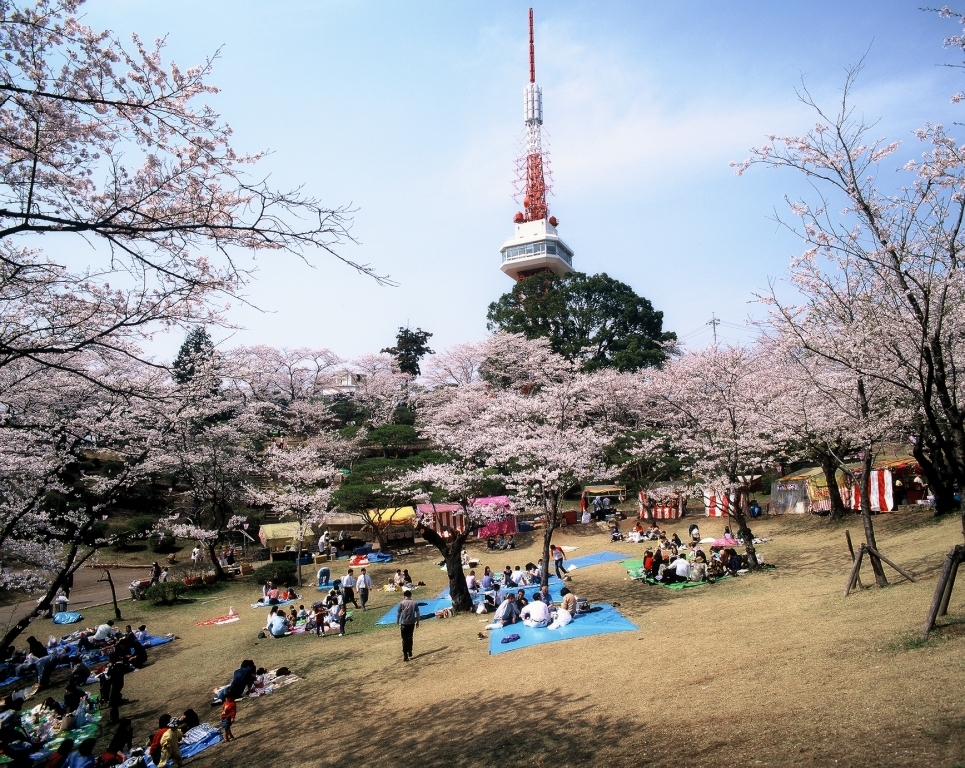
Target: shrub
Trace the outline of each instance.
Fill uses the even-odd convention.
[[[175,604],[181,596],[185,590],[185,586],[182,582],[174,581],[167,581],[169,582],[158,583],[152,586],[147,590],[146,595],[147,599],[153,604],[158,605],[160,604],[169,605]]]
[[[174,536],[169,533],[164,533],[163,536],[152,535],[150,539],[150,547],[153,552],[160,554],[169,553],[175,551],[176,547],[176,541]]]
[[[156,523],[156,519],[150,516],[135,516],[129,520],[127,524],[129,528],[139,535],[142,536],[146,534],[153,529]]]
[[[260,582],[271,581],[278,586],[291,586],[297,584],[297,573],[295,563],[290,561],[279,561],[268,563],[255,570],[253,575],[256,581]]]

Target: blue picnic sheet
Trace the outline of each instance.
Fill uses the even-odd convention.
[[[452,603],[450,599],[446,598],[444,599],[432,599],[416,601],[418,606],[420,619],[434,618],[436,611],[452,607]],[[379,626],[396,624],[398,612],[398,603],[388,612],[374,623]]]
[[[53,624],[68,624],[75,623],[82,620],[83,616],[79,613],[75,612],[59,612],[53,615],[52,620]]]
[[[193,757],[223,740],[219,730],[210,724],[202,723],[201,725],[187,732],[180,747],[182,758],[186,760]],[[144,762],[147,768],[158,768],[147,753],[144,754]]]
[[[629,556],[625,553],[619,553],[611,551],[603,551],[571,559],[567,559],[563,561],[563,567],[568,570],[572,567],[577,569],[608,562],[625,560]]]
[[[593,606],[593,612],[578,614],[571,623],[559,629],[533,628],[517,623],[490,631],[490,654],[492,655],[552,642],[610,633],[639,630],[636,626],[622,615],[618,610],[608,605]],[[503,638],[514,634],[518,635],[519,639],[512,642],[502,643]]]
[[[258,602],[250,604],[252,609],[266,608],[270,608],[274,605],[275,606],[279,606],[289,604],[303,599],[303,596],[300,596],[290,600],[277,601],[279,602],[273,604]]]

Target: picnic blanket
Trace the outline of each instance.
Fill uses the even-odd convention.
[[[510,625],[490,631],[490,647],[489,651],[491,655],[547,643],[610,633],[639,630],[636,626],[610,605],[595,605],[590,613],[578,613],[571,623],[558,629],[532,628],[520,623]],[[519,639],[513,642],[503,643],[502,639],[512,634],[519,634]]]
[[[264,602],[260,602],[252,603],[251,606],[252,609],[264,608],[271,608],[273,604],[275,606],[279,606],[289,604],[304,598],[300,596],[289,600],[281,600],[276,603],[272,604]]]
[[[184,733],[180,748],[183,760],[189,759],[223,740],[219,729],[207,723],[203,723]],[[144,763],[147,768],[158,768],[149,755],[145,753],[143,757]]]
[[[291,674],[280,676],[275,675],[274,671],[267,672],[261,685],[256,684],[248,694],[247,698],[256,698],[272,694],[281,688],[301,680],[297,675]]]
[[[452,601],[448,598],[440,599],[434,599],[417,601],[420,620],[436,617],[436,611],[452,607]],[[398,612],[398,603],[383,616],[374,623],[379,626],[395,625],[397,620]]]
[[[68,624],[75,623],[83,619],[83,617],[80,613],[74,612],[65,612],[57,612],[52,618],[52,622],[55,624]]]
[[[239,621],[241,617],[231,609],[228,614],[219,617],[198,622],[196,622],[196,626],[218,626]]]
[[[611,551],[602,551],[595,553],[572,559],[564,560],[563,566],[566,570],[577,569],[608,562],[624,560],[627,555]]]

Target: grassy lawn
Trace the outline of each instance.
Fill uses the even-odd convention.
[[[128,678],[123,716],[134,717],[138,740],[147,739],[161,712],[179,713],[190,706],[216,725],[218,711],[209,709],[210,694],[246,657],[267,668],[288,666],[304,680],[267,697],[240,702],[234,742],[212,748],[194,760],[198,766],[363,765],[475,766],[678,765],[953,765],[965,761],[965,585],[954,595],[945,625],[924,645],[917,641],[945,552],[962,537],[959,519],[932,522],[923,512],[876,517],[880,550],[920,578],[912,585],[889,570],[890,588],[862,590],[845,600],[841,597],[850,562],[843,529],[860,538],[860,520],[835,525],[810,516],[757,520],[754,531],[771,539],[759,549],[778,569],[681,592],[630,582],[617,562],[574,571],[573,591],[596,602],[614,602],[641,630],[554,643],[490,657],[487,642],[477,639],[484,618],[474,615],[424,621],[416,633],[414,662],[403,664],[397,629],[373,625],[400,597],[376,591],[367,613],[356,612],[346,637],[294,636],[280,640],[257,640],[268,610],[248,607],[261,593],[248,578],[174,608],[122,603],[125,623],[146,623],[154,634],[176,633],[177,641],[150,652],[151,665]],[[447,583],[434,550],[421,549],[398,563],[369,568],[378,585],[400,566],[427,584],[415,597],[434,597]],[[577,548],[569,557],[609,549],[640,557],[644,546],[613,544],[596,527],[573,526],[558,533],[559,543]],[[491,557],[477,544],[477,554],[495,570],[537,559],[537,541],[520,536],[521,549]],[[196,627],[194,622],[226,614],[233,605],[242,620],[226,626]],[[721,535],[725,522],[697,517],[704,535]],[[109,607],[87,610],[84,623],[91,625],[111,616]],[[307,607],[317,594],[313,587],[304,590]],[[683,536],[691,519],[674,527]],[[341,561],[332,576],[345,573]]]

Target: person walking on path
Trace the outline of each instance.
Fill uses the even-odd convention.
[[[356,582],[356,588],[358,592],[362,611],[366,611],[366,605],[368,601],[370,592],[372,588],[372,582],[371,578],[367,573],[365,568],[362,568],[359,576]]]
[[[407,663],[413,656],[413,645],[414,631],[419,625],[419,617],[418,606],[412,599],[412,590],[405,590],[403,594],[404,598],[398,606],[397,623],[401,629],[403,660]]]
[[[70,592],[73,587],[74,581],[74,575],[72,571],[67,574],[64,581],[62,587],[63,593],[65,598],[69,599],[70,595]]]
[[[562,548],[556,545],[553,545],[552,550],[552,554],[554,562],[556,575],[560,580],[563,580],[567,574],[566,570],[563,566],[563,561],[565,558],[565,553]]]
[[[346,577],[341,581],[342,595],[346,606],[350,601],[356,608],[360,608],[355,596],[354,591],[356,580],[353,569],[349,567]]]

